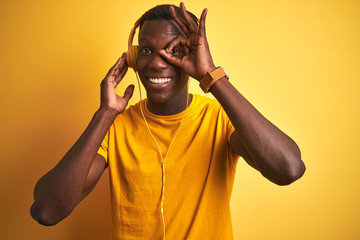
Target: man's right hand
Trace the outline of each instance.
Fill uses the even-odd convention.
[[[115,90],[117,86],[122,80],[126,73],[128,68],[126,60],[126,53],[123,53],[116,63],[109,71],[106,76],[101,83],[101,101],[100,108],[112,111],[117,114],[116,115],[121,113],[125,110],[129,100],[132,96],[134,89],[134,85],[129,85],[126,89],[123,97],[116,94]]]

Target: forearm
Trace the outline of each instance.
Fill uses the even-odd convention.
[[[46,218],[46,224],[51,225],[51,221],[55,223],[66,217],[82,199],[84,194],[84,186],[98,149],[106,133],[117,115],[103,109],[99,109],[94,115],[91,121],[85,131],[77,141],[56,166],[56,167],[38,181],[34,191],[34,203],[31,209],[32,216],[36,219]],[[52,215],[50,216],[42,216],[44,215]]]
[[[299,149],[295,142],[269,121],[250,103],[232,86],[230,82],[224,78],[217,81],[210,89],[210,91],[220,103],[224,109],[235,128],[240,141],[250,157],[253,164],[262,174],[270,180],[278,184],[287,184],[297,179],[303,174],[305,167],[301,159],[301,154]]]

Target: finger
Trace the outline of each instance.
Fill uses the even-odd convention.
[[[109,71],[107,75],[108,76],[112,76],[116,75],[116,71],[120,68],[123,67],[126,62],[126,53],[123,53],[122,55],[117,61],[114,65]]]
[[[116,84],[117,86],[121,81],[125,75],[128,69],[127,65],[125,63],[125,67],[119,70],[119,74],[115,77],[114,82],[115,80]]]
[[[118,64],[113,67],[115,67],[114,70],[107,76],[111,76],[115,78],[115,79],[122,75],[123,71],[128,68],[126,60],[126,54],[124,53],[120,59],[119,64]]]
[[[182,1],[180,4],[180,6],[181,12],[187,24],[187,26],[191,33],[197,33],[198,29],[197,25],[196,24],[192,18],[190,16],[187,11],[185,7],[185,5]]]
[[[198,33],[206,39],[206,35],[205,22],[208,10],[208,9],[205,8],[202,13],[200,18],[199,29],[201,31]]]
[[[110,69],[107,74],[107,76],[114,75],[119,66],[121,61],[121,56],[117,61]]]
[[[165,60],[169,63],[177,67],[180,67],[181,63],[181,60],[183,59],[174,56],[170,53],[168,53],[164,50],[160,50],[159,52],[162,57],[164,57]]]
[[[136,86],[132,85],[129,85],[126,89],[124,93],[124,94],[123,98],[127,101],[129,101],[132,96],[134,91],[134,87]]]
[[[190,40],[189,42],[188,39],[187,39],[183,37],[180,36],[178,37],[171,42],[166,49],[166,53],[169,53],[170,54],[172,50],[175,46],[184,46],[188,48],[191,46]]]
[[[190,33],[187,27],[176,15],[176,14],[175,10],[173,6],[170,6],[169,9],[170,13],[174,20],[179,26],[183,32],[186,36],[190,34]]]

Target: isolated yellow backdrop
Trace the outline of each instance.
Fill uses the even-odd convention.
[[[268,118],[297,142],[302,151],[302,156],[307,168],[304,177],[290,186],[280,187],[269,182],[243,162],[239,163],[231,204],[235,239],[254,240],[267,239],[271,240],[306,239],[317,240],[360,239],[360,198],[359,175],[360,161],[358,152],[360,112],[359,108],[360,56],[360,1],[342,0],[269,1],[251,0],[186,2],[188,9],[199,16],[204,7],[208,7],[207,28],[209,41],[215,63],[226,68],[230,76],[230,81]],[[0,147],[0,239],[8,240],[17,239],[109,239],[109,193],[106,172],[92,194],[79,205],[72,215],[54,227],[42,227],[30,218],[29,209],[32,202],[32,189],[38,178],[56,164],[81,134],[99,105],[99,84],[108,70],[126,48],[129,31],[139,16],[150,7],[167,2],[143,0],[126,2],[110,0],[95,1],[1,0],[0,5],[0,102],[1,106]],[[135,82],[135,75],[130,70],[119,89],[120,94],[129,83]],[[194,79],[191,84],[191,92],[201,93]],[[132,103],[138,102],[139,96],[136,91]],[[167,1],[176,4],[180,2]]]

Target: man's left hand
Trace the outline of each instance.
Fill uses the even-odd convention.
[[[208,42],[206,37],[205,24],[205,20],[208,9],[207,11],[206,7],[201,14],[199,26],[198,26],[186,11],[184,3],[181,3],[180,6],[182,16],[186,20],[181,20],[176,16],[175,9],[171,6],[169,9],[170,12],[175,21],[181,29],[184,34],[183,36],[180,36],[171,42],[167,49],[161,51],[160,54],[170,63],[178,67],[188,75],[195,79],[199,81],[203,78],[206,73],[212,71],[216,68],[213,62],[209,48]],[[173,48],[179,46],[185,47],[189,50],[187,54],[180,58],[172,55]]]

